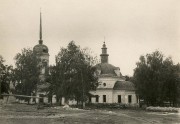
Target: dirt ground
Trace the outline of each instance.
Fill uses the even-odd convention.
[[[37,106],[36,105],[16,104],[7,104],[5,105],[0,105],[0,124],[152,124],[156,123],[171,124],[179,124],[180,122],[180,114],[178,113],[167,113],[153,112],[149,112],[141,110],[131,110],[124,109],[102,110],[84,110],[73,108],[66,109],[62,107],[50,107],[52,108],[46,107],[47,108],[37,110]]]

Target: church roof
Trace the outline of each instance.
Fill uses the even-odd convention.
[[[95,66],[96,69],[101,71],[101,73],[99,74],[104,75],[117,76],[117,73],[116,75],[115,70],[119,70],[119,68],[107,63],[100,63],[96,65]]]
[[[114,90],[127,90],[134,91],[135,90],[135,86],[132,82],[128,81],[117,81],[114,86],[113,89]]]

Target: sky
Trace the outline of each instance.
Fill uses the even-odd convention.
[[[40,7],[41,9],[42,15],[43,43],[49,48],[50,60],[50,65],[55,64],[55,55],[59,52],[61,47],[66,47],[71,40],[75,41],[75,43],[83,48],[87,47],[91,49],[92,55],[100,57],[101,52],[101,48],[105,39],[106,44],[109,56],[109,63],[118,67],[120,67],[121,74],[132,76],[135,68],[140,56],[158,50],[162,52],[165,57],[171,57],[176,65],[180,60],[180,0],[0,0],[0,53],[7,62],[4,63],[14,65],[14,58],[17,53],[21,52],[21,49],[26,48],[32,48],[38,43],[39,37],[39,25]]]

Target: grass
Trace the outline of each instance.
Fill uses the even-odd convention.
[[[113,108],[105,109],[107,108],[95,109],[86,110],[78,109],[64,109],[64,108],[60,106],[52,107],[44,107],[44,109],[37,109],[37,105],[16,104],[12,104],[8,105],[4,105],[0,107],[0,123],[5,124],[58,124],[140,124],[159,123],[163,123],[168,124],[180,122],[179,116],[177,114],[173,114],[169,115],[156,112],[156,113],[144,111],[144,110],[137,109],[131,110],[133,109],[119,109]]]

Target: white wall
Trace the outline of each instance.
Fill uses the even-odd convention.
[[[132,97],[131,101],[132,100],[131,104],[133,104],[137,103],[137,98],[135,92],[136,91],[129,91],[121,90],[105,89],[100,89],[102,90],[90,91],[90,93],[94,95],[98,95],[99,97],[99,102],[97,103],[103,103],[103,95],[106,95],[106,103],[118,103],[118,95],[121,95],[121,103],[125,103],[128,104],[128,95],[131,95]],[[91,100],[92,103],[96,103],[96,98],[94,97],[92,97]]]
[[[94,95],[98,95],[99,97],[99,103],[103,103],[103,95],[106,95],[106,103],[112,103],[113,99],[112,92],[112,90],[106,90],[105,89],[101,90],[91,91],[89,92]],[[97,103],[95,101],[97,100],[93,97],[94,98],[91,98],[92,103]]]
[[[118,95],[121,95],[121,103],[125,103],[125,91],[123,90],[114,90],[113,93],[113,103],[118,103]]]
[[[128,95],[131,95],[132,97],[132,102],[130,103],[134,104],[137,103],[137,97],[135,93],[135,91],[131,91],[121,90],[114,90],[113,95],[113,101],[114,99],[113,103],[118,103],[118,95],[121,95],[121,102],[124,103],[128,104]]]
[[[115,82],[122,79],[118,77],[112,77],[114,78],[110,77],[100,77],[98,80],[98,82],[101,82],[98,87],[99,88],[113,88],[115,83],[117,83]],[[106,86],[102,85],[105,83],[106,83]]]
[[[118,95],[121,95],[121,103],[128,103],[128,95],[131,95],[132,97],[132,104],[137,103],[137,99],[136,96],[135,91],[118,90],[113,90],[114,85],[118,80],[121,81],[121,80],[123,81],[124,79],[117,77],[99,77],[98,81],[101,82],[101,83],[96,90],[97,91],[90,91],[90,93],[94,95],[98,95],[99,97],[99,103],[103,103],[103,95],[106,95],[106,103],[118,103]],[[96,103],[96,98],[94,97],[92,97],[91,100],[92,103]],[[106,86],[102,85],[105,83],[106,83]]]

